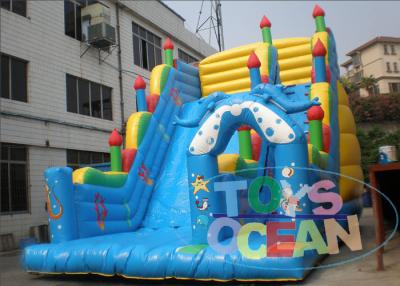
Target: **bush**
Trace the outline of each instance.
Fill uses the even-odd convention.
[[[363,98],[358,96],[353,95],[349,96],[350,106],[353,112],[356,122],[374,122],[391,121],[400,122],[400,94],[391,94],[387,95],[381,95],[371,96]]]
[[[378,163],[379,151],[379,147],[385,145],[395,145],[399,153],[400,149],[400,129],[390,133],[383,131],[382,128],[375,127],[370,130],[366,131],[359,129],[357,132],[357,136],[360,144],[361,150],[361,159],[362,167],[365,179],[368,180],[368,166],[374,164]]]

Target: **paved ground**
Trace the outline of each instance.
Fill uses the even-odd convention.
[[[333,268],[314,270],[303,282],[297,283],[279,283],[279,285],[332,285],[336,286],[359,285],[367,286],[371,285],[388,286],[400,285],[400,234],[396,233],[395,237],[389,243],[385,248],[384,260],[385,264],[385,271],[378,272],[374,270],[376,267],[374,254],[354,262]],[[56,275],[34,275],[23,272],[19,264],[19,252],[0,254],[0,286],[15,286],[26,285],[30,286],[43,285],[61,286],[92,285],[100,286],[105,285],[142,285],[146,284],[153,285],[211,285],[214,283],[196,283],[192,281],[181,282],[176,280],[158,281],[128,280],[120,278],[109,278],[91,275],[74,275],[70,276]],[[365,250],[374,248],[374,232],[371,209],[366,209],[361,220],[361,229],[363,241],[363,249]],[[323,265],[354,257],[354,253],[346,250],[346,247],[342,247],[340,255],[333,255],[329,257],[322,262]],[[227,283],[222,285],[240,285],[244,283]],[[275,282],[270,285],[277,285]],[[264,283],[256,283],[260,285]]]

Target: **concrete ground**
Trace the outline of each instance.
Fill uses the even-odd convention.
[[[375,254],[370,255],[357,261],[332,268],[320,269],[312,271],[310,275],[302,282],[290,283],[283,282],[277,285],[335,285],[334,286],[358,285],[369,286],[367,285],[391,286],[400,285],[400,234],[397,232],[394,237],[385,248],[384,261],[385,267],[384,271],[377,272],[376,267]],[[172,280],[152,281],[146,280],[129,280],[117,277],[110,278],[93,275],[38,275],[28,274],[23,271],[19,263],[19,259],[20,251],[6,253],[0,254],[0,286],[15,286],[26,285],[30,286],[43,285],[63,286],[86,285],[94,285],[98,286],[107,285],[142,285],[146,284],[153,285],[213,285],[214,283]],[[374,248],[374,230],[372,216],[372,209],[365,209],[360,222],[361,226],[361,232],[363,243],[363,252]],[[326,265],[354,257],[355,253],[348,250],[346,246],[342,246],[340,254],[330,256],[323,260],[321,265]],[[248,284],[229,282],[224,285],[247,285],[258,284],[260,285],[268,283],[248,283]],[[276,285],[278,283],[270,283],[270,285]],[[389,234],[390,230],[386,232]]]

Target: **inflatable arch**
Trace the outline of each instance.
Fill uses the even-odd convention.
[[[219,174],[217,156],[223,152],[234,132],[242,125],[247,125],[254,129],[264,139],[267,144],[272,146],[275,165],[281,167],[274,170],[274,179],[287,179],[281,175],[282,169],[292,166],[306,168],[308,164],[306,138],[303,131],[288,114],[307,110],[312,106],[319,106],[318,100],[309,101],[304,103],[293,102],[282,100],[286,97],[282,93],[283,86],[273,86],[269,84],[260,84],[250,93],[242,93],[230,96],[223,93],[215,93],[199,101],[199,115],[194,115],[194,119],[185,120],[177,119],[178,124],[185,126],[197,126],[206,111],[211,111],[201,124],[191,142],[187,153],[188,171],[188,180],[196,182],[200,181],[208,181],[207,192],[197,193],[198,189],[194,186],[194,191],[190,193],[190,201],[202,201],[207,200],[210,207],[205,210],[200,210],[192,204],[191,213],[194,243],[207,243],[207,231],[212,219],[207,219],[207,224],[198,224],[199,217],[212,217],[212,214],[224,212],[224,206],[220,203],[224,200],[219,198],[213,187],[213,179]],[[308,183],[307,172],[299,170],[289,179],[289,184],[296,185]],[[297,154],[291,158],[288,153]]]

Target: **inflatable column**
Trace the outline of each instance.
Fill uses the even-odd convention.
[[[44,174],[46,182],[47,204],[47,209],[49,216],[50,238],[52,243],[57,243],[72,240],[78,238],[78,234],[76,216],[76,211],[74,205],[74,190],[72,178],[72,169],[68,167],[54,167],[46,170]]]
[[[123,142],[123,138],[122,137],[117,130],[118,129],[114,129],[109,138],[110,153],[111,167],[111,171],[116,172],[121,172],[122,170],[122,161],[121,146]]]
[[[309,129],[310,143],[320,151],[324,150],[323,149],[323,129],[322,120],[324,117],[324,113],[323,109],[319,106],[312,106],[307,112],[307,116],[309,123]]]
[[[240,156],[244,159],[252,159],[253,155],[251,136],[250,132],[251,128],[245,125],[243,125],[236,130],[238,130],[239,148],[239,152]]]
[[[251,128],[244,125],[238,128],[239,146],[239,150],[240,156],[244,159],[252,159],[253,156],[252,151],[251,135],[250,132]],[[254,50],[250,55],[248,59],[247,66],[249,70],[249,74],[251,81],[251,89],[254,89],[258,85],[262,83],[260,69],[261,63]]]
[[[136,95],[137,111],[141,112],[143,111],[147,111],[146,99],[145,92],[146,84],[141,76],[138,76],[135,81],[134,86],[135,91],[136,89]]]
[[[268,18],[264,15],[260,22],[260,27],[262,35],[263,42],[268,44],[268,75],[262,75],[263,83],[269,83],[276,84],[280,83],[279,71],[278,58],[277,49],[273,45],[272,37],[271,32],[271,23]]]
[[[261,20],[260,25],[261,33],[262,31],[263,42],[272,45],[271,27],[271,23],[268,18],[264,15]]]
[[[323,82],[327,82],[327,76],[325,58],[327,52],[323,44],[320,39],[318,39],[312,51],[313,61],[314,79],[315,83]]]
[[[207,236],[209,227],[213,220],[213,213],[222,213],[224,210],[223,204],[224,200],[221,196],[224,192],[215,192],[214,187],[215,177],[218,173],[218,169],[217,160],[215,156],[211,154],[206,154],[202,155],[188,155],[188,166],[189,199],[191,214],[192,240],[192,244],[207,244]]]
[[[325,14],[324,10],[318,5],[315,5],[313,12],[313,19],[314,17],[317,32],[322,32],[326,31],[326,27],[325,20],[324,18]]]
[[[309,185],[308,169],[302,169],[308,167],[308,151],[305,139],[300,142],[295,142],[291,144],[277,144],[275,148],[275,159],[276,167],[274,177],[276,180],[280,182],[282,189],[282,196],[281,205],[279,212],[284,215],[295,217],[297,213],[305,213],[310,214],[311,206],[308,199],[307,194],[311,189],[302,188],[303,185]]]
[[[173,65],[173,52],[174,46],[170,38],[167,38],[164,44],[163,48],[164,50],[165,64],[172,67]]]

